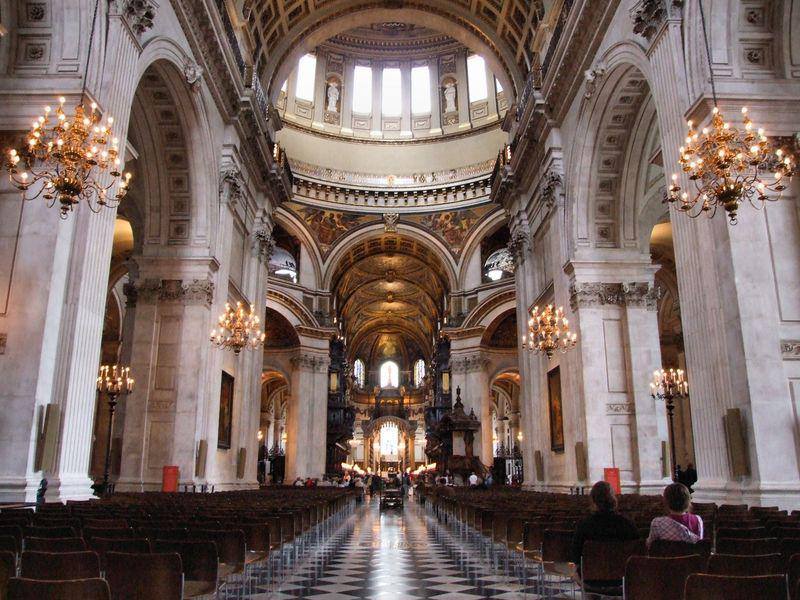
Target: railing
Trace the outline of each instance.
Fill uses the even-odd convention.
[[[553,56],[561,38],[568,17],[575,0],[564,0],[558,20],[555,27],[544,58],[541,69],[543,80],[546,76],[553,58]]]
[[[238,68],[242,77],[245,78],[245,73],[247,66],[244,60],[234,28],[229,16],[225,0],[215,0],[221,20]]]

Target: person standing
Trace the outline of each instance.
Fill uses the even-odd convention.
[[[698,475],[693,463],[687,463],[687,467],[684,473],[684,484],[688,489],[690,493],[694,492],[693,486],[698,480]]]

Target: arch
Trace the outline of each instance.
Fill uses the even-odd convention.
[[[650,67],[641,48],[632,42],[624,42],[611,47],[596,63],[605,69],[601,85],[581,107],[576,130],[587,132],[580,143],[575,145],[569,157],[568,166],[570,187],[569,196],[576,200],[568,206],[568,220],[576,247],[593,247],[620,248],[640,245],[631,238],[631,232],[636,230],[636,219],[631,219],[632,210],[625,203],[625,179],[638,173],[630,164],[640,158],[633,150],[636,144],[642,145],[642,135],[655,119],[642,119],[645,109],[655,111],[650,90]]]
[[[461,253],[461,258],[458,279],[459,285],[463,288],[465,282],[467,277],[467,272],[473,253],[480,250],[483,239],[492,234],[503,226],[508,224],[508,217],[505,211],[497,211],[488,215],[473,231],[465,243]]]
[[[446,275],[449,290],[457,289],[456,265],[446,247],[433,236],[418,227],[404,223],[399,223],[395,234],[388,236],[383,223],[376,223],[343,237],[327,258],[324,264],[324,273],[322,281],[322,289],[331,290],[342,262],[354,248],[360,244],[364,244],[375,238],[380,238],[396,240],[399,252],[404,252],[401,242],[404,238],[420,244],[418,249],[420,259],[431,257],[438,260],[442,273]]]
[[[517,348],[516,306],[507,306],[507,308],[495,316],[485,328],[481,341],[481,345],[500,349]]]
[[[323,260],[318,247],[314,241],[304,223],[289,211],[279,206],[273,213],[274,222],[282,227],[290,234],[295,236],[300,239],[301,244],[305,247],[311,260],[311,266],[314,274],[314,278],[317,288],[322,280],[322,268]],[[303,269],[302,258],[298,269]]]
[[[267,293],[266,306],[276,311],[295,327],[299,326],[314,327],[318,327],[319,325],[312,312],[301,303],[296,300],[292,297],[277,290],[269,289]]]
[[[510,310],[516,310],[516,290],[512,288],[490,296],[476,306],[466,317],[461,327],[467,329],[481,326],[485,328],[497,318]]]
[[[405,2],[399,7],[386,8],[385,3],[372,0],[358,4],[350,3],[346,7],[341,4],[319,9],[298,22],[273,47],[265,49],[269,56],[260,75],[264,80],[265,86],[272,101],[277,102],[281,87],[301,57],[328,39],[349,29],[378,22],[393,22],[398,21],[430,28],[446,34],[483,56],[505,89],[515,98],[520,94],[525,82],[524,76],[515,59],[513,50],[507,47],[504,41],[494,44],[497,33],[486,27],[486,22],[463,10],[454,13],[452,4],[437,0],[422,2]],[[258,32],[250,30],[254,38],[261,37]]]
[[[200,94],[193,93],[182,74],[185,67],[192,62],[184,50],[173,41],[163,37],[155,37],[146,43],[136,67],[137,80],[130,117],[129,140],[137,139],[139,155],[132,168],[136,171],[132,188],[132,197],[145,205],[138,210],[143,217],[144,243],[160,243],[181,244],[211,248],[216,231],[218,172],[207,166],[217,164],[209,116]],[[139,199],[137,191],[144,197]]]
[[[394,388],[399,387],[399,376],[400,372],[399,365],[393,360],[386,360],[380,365],[379,380],[380,388]]]

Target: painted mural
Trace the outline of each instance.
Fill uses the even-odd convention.
[[[303,221],[315,239],[323,255],[327,255],[340,239],[353,230],[367,225],[383,221],[383,215],[374,213],[361,213],[326,210],[291,201],[282,205]],[[487,214],[499,208],[495,205],[487,204],[481,206],[458,210],[430,213],[404,214],[400,215],[400,221],[422,227],[440,239],[449,249],[454,256],[459,256],[471,231]]]

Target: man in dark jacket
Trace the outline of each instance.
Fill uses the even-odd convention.
[[[590,496],[594,510],[593,514],[578,524],[573,540],[570,557],[571,561],[580,566],[584,543],[589,540],[600,541],[619,541],[634,540],[639,537],[638,530],[633,522],[616,511],[617,503],[615,494],[609,483],[605,481],[599,481],[592,488]]]

